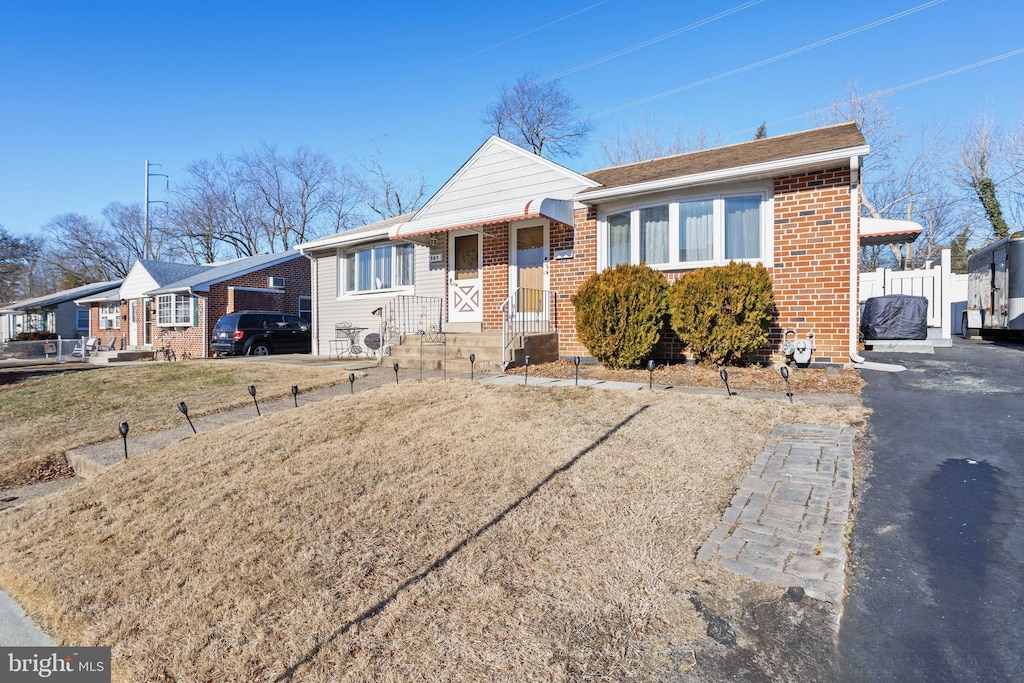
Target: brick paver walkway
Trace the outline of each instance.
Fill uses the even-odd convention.
[[[844,542],[853,485],[853,447],[855,429],[804,424],[777,426],[751,466],[717,527],[698,552],[698,559],[719,564],[730,571],[782,587],[800,586],[812,598],[841,604],[844,592],[847,554]]]

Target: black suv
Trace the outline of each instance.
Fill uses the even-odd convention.
[[[212,352],[227,355],[267,355],[271,353],[309,353],[311,349],[311,329],[309,323],[297,316],[265,311],[238,311],[221,317],[215,325],[210,346]]]

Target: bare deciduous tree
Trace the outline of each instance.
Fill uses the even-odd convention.
[[[959,185],[972,193],[977,200],[985,220],[996,239],[1009,235],[1009,226],[1004,216],[1001,202],[998,193],[997,174],[1002,172],[1008,148],[1006,138],[988,113],[970,118],[958,140],[958,158],[954,173]]]
[[[541,80],[535,73],[528,73],[511,85],[501,87],[497,102],[487,108],[482,120],[489,130],[498,136],[542,156],[555,157],[577,157],[593,128],[593,124],[578,114],[579,104],[558,79]]]
[[[425,196],[426,182],[422,172],[418,176],[410,175],[401,176],[392,174],[385,170],[380,160],[380,154],[377,150],[370,158],[360,163],[367,175],[362,181],[361,186],[363,202],[380,219],[393,218],[418,209],[421,205]]]
[[[710,129],[703,124],[694,132],[683,132],[678,125],[670,134],[665,125],[655,122],[650,114],[643,114],[635,127],[619,125],[615,133],[599,143],[603,152],[603,164],[608,165],[618,165],[632,163],[704,149],[718,144],[719,136],[711,133]]]
[[[30,264],[37,254],[39,247],[38,241],[30,237],[22,238],[10,234],[4,226],[0,224],[0,302],[7,302],[34,296],[30,286],[26,281]]]

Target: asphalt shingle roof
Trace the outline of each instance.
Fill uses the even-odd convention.
[[[204,266],[192,267],[198,270],[171,281],[158,281],[160,288],[147,292],[151,294],[168,293],[199,288],[217,282],[265,267],[274,263],[287,260],[291,258],[303,258],[299,251],[290,251],[255,255],[251,257],[243,258],[220,264],[209,264]],[[156,280],[154,272],[147,265],[147,269]],[[161,264],[169,266],[177,264]]]
[[[600,183],[602,187],[581,191],[578,196],[585,198],[588,193],[641,183],[805,156],[825,152],[866,145],[866,140],[855,123],[844,123],[812,130],[778,136],[646,161],[600,169],[583,174]]]
[[[39,309],[45,308],[88,296],[119,287],[123,280],[114,280],[88,284],[38,297],[23,300],[0,307],[6,310],[16,310]]]

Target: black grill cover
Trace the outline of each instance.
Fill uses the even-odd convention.
[[[863,305],[861,320],[861,331],[865,340],[927,340],[927,322],[928,300],[924,297],[898,294],[868,298]]]

